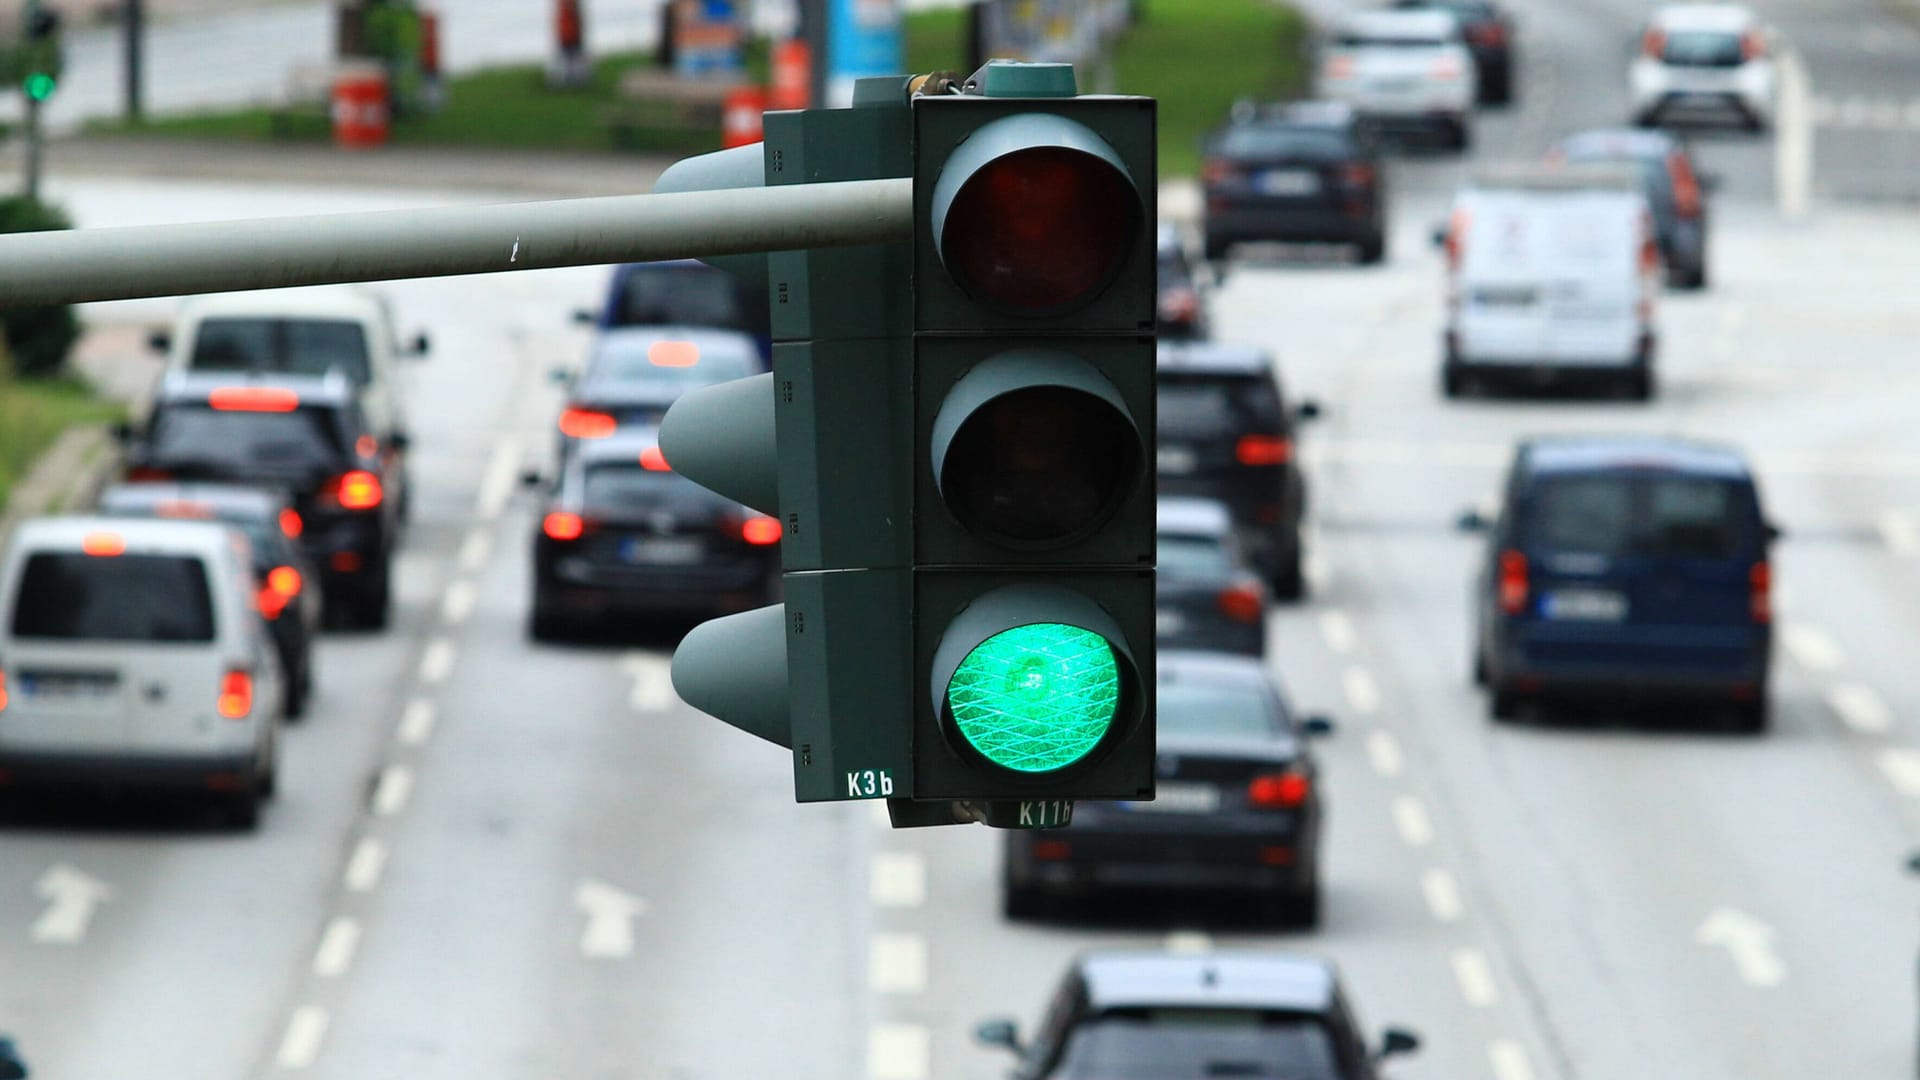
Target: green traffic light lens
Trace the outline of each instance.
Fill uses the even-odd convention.
[[[53,76],[45,73],[34,73],[29,75],[24,79],[23,90],[27,97],[35,101],[43,101],[48,99],[54,91],[56,82]]]
[[[1064,768],[1084,758],[1108,734],[1117,713],[1121,694],[1119,663],[1109,642],[1101,634],[1062,623],[1033,623],[1002,631],[976,646],[959,665],[948,685],[947,702],[955,724],[965,741],[991,762],[1017,772],[1042,773]]]

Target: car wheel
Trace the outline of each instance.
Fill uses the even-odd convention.
[[[391,605],[390,573],[391,569],[389,558],[383,555],[371,576],[362,584],[358,592],[352,597],[351,604],[354,624],[364,629],[377,630],[385,628],[389,622]]]
[[[1304,598],[1307,592],[1304,571],[1304,555],[1297,536],[1294,545],[1272,576],[1270,583],[1275,599],[1286,601],[1298,601]]]
[[[1463,153],[1470,149],[1472,142],[1472,137],[1470,125],[1464,118],[1453,122],[1448,141],[1449,148],[1455,151]]]
[[[1489,686],[1490,678],[1484,652],[1476,645],[1472,659],[1471,668],[1471,676],[1474,685],[1480,687]]]
[[[1358,262],[1364,265],[1375,265],[1380,263],[1384,260],[1386,252],[1386,239],[1383,231],[1371,235],[1360,242],[1358,250]]]
[[[1457,399],[1465,396],[1467,388],[1467,378],[1463,365],[1449,361],[1443,364],[1441,381],[1444,396],[1450,399]]]
[[[1643,402],[1651,401],[1655,397],[1656,381],[1651,365],[1637,366],[1628,376],[1625,386],[1627,394],[1632,400]]]
[[[1209,236],[1203,241],[1203,256],[1206,261],[1217,263],[1225,260],[1231,248],[1231,244],[1223,240],[1219,240]]]
[[[568,624],[561,616],[537,609],[528,620],[528,633],[533,640],[543,642],[553,642],[563,640],[567,635]]]
[[[1492,719],[1500,721],[1511,721],[1518,717],[1520,705],[1519,696],[1511,690],[1495,687],[1492,692],[1490,700],[1490,712]]]
[[[237,832],[252,832],[258,828],[260,817],[261,790],[255,789],[227,796],[221,812],[226,826]]]
[[[1689,270],[1678,284],[1682,288],[1690,290],[1702,290],[1707,287],[1708,279],[1707,272],[1704,264]]]
[[[1733,717],[1736,730],[1742,733],[1754,735],[1764,734],[1769,726],[1769,704],[1765,698],[1756,701],[1739,703],[1733,707]]]

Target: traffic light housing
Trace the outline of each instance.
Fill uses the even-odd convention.
[[[9,59],[7,76],[31,102],[42,102],[50,98],[56,89],[63,62],[60,40],[61,18],[57,11],[31,2],[22,11],[22,34]]]
[[[769,113],[762,161],[766,185],[912,176],[915,218],[912,243],[772,253],[765,257],[775,343],[772,375],[690,393],[667,414],[660,444],[675,470],[781,518],[784,605],[702,624],[674,655],[674,684],[688,703],[792,749],[799,801],[888,798],[894,824],[1064,825],[1074,798],[1147,799],[1153,786],[1155,172],[1154,104],[1149,98],[1075,97],[1070,66],[993,63],[960,86],[863,79],[853,109]],[[669,171],[662,188],[744,185],[740,167],[708,154]]]

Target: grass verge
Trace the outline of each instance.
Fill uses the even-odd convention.
[[[0,373],[0,508],[4,508],[13,488],[37,459],[69,426],[84,423],[109,422],[123,417],[124,409],[98,398],[84,382],[77,378],[35,379],[13,378]]]

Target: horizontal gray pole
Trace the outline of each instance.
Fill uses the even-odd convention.
[[[816,184],[204,223],[0,235],[0,308],[627,262],[906,241],[912,233],[912,180],[901,178]]]

